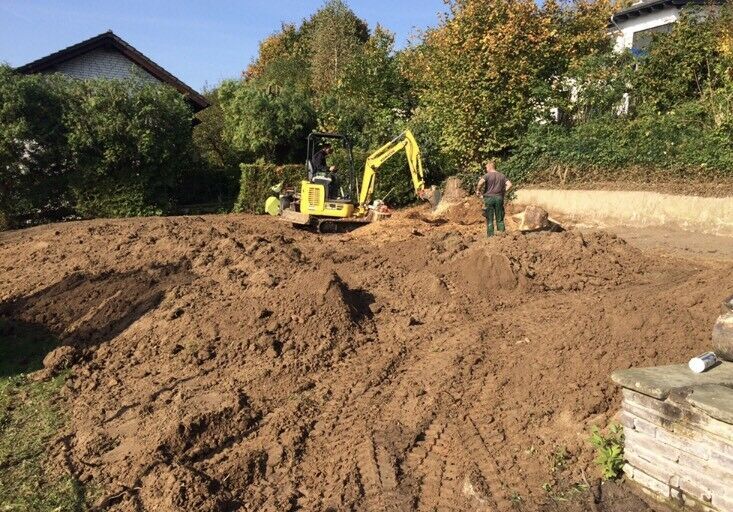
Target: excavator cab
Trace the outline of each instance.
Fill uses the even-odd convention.
[[[307,141],[307,158],[306,162],[307,180],[301,181],[300,194],[300,205],[299,212],[304,215],[340,218],[353,217],[355,206],[355,199],[356,177],[353,158],[352,146],[348,138],[344,134],[314,132],[309,135]],[[327,143],[335,147],[343,154],[342,162],[347,166],[334,173],[328,172],[321,172],[314,168],[313,161],[315,154]]]
[[[356,180],[356,176],[353,158],[352,146],[348,138],[344,134],[314,132],[309,135],[307,139],[307,155],[306,166],[308,174],[308,180],[313,183],[331,184],[331,177],[326,173],[317,173],[318,170],[313,168],[313,160],[316,153],[327,144],[335,148],[339,153],[341,163],[347,167],[338,170],[337,174],[341,190],[334,190],[332,194],[326,194],[330,198],[336,198],[348,200],[353,199]]]

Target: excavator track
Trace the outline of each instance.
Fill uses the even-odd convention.
[[[357,220],[351,219],[317,219],[314,226],[315,230],[319,233],[324,234],[330,234],[347,233],[366,225],[372,221],[361,219]]]

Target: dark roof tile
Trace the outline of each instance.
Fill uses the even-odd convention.
[[[197,112],[210,106],[209,101],[203,96],[147,57],[110,30],[101,34],[19,67],[15,71],[26,74],[32,74],[46,71],[61,63],[72,59],[99,48],[113,48],[120,52],[127,58],[159,80],[173,87],[186,97]]]

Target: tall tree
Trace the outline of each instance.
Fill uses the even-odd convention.
[[[450,13],[438,28],[427,32],[422,46],[413,50],[413,58],[419,71],[415,84],[419,92],[423,116],[439,126],[442,145],[455,161],[464,163],[477,162],[489,156],[503,154],[514,145],[530,123],[546,112],[550,86],[564,71],[573,55],[586,53],[596,46],[602,45],[607,36],[600,28],[603,18],[595,2],[581,0],[572,4],[547,1],[542,8],[532,0],[451,0]],[[594,19],[593,23],[585,23],[584,19]]]
[[[319,95],[331,90],[338,82],[343,72],[358,53],[360,48],[369,39],[369,32],[367,24],[354,13],[343,0],[328,0],[310,19],[303,24],[301,31],[305,39],[310,67],[312,89]]]
[[[359,50],[350,63],[345,66],[341,78],[328,99],[324,104],[325,108],[321,114],[321,126],[327,129],[332,129],[351,134],[356,145],[367,149],[383,143],[395,133],[396,125],[407,118],[410,101],[409,83],[401,73],[398,61],[394,51],[394,34],[378,25],[369,39]]]
[[[297,57],[301,47],[299,43],[301,39],[299,30],[293,24],[283,24],[280,31],[269,36],[260,42],[257,56],[243,73],[244,79],[254,79],[262,77],[272,65],[277,65],[278,61],[291,60]]]

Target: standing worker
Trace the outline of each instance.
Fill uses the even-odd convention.
[[[487,235],[490,237],[494,235],[494,217],[496,217],[496,227],[499,232],[505,232],[504,215],[505,217],[504,202],[505,194],[511,189],[512,183],[507,179],[505,175],[497,171],[495,165],[495,161],[489,161],[486,165],[486,174],[479,180],[476,191],[476,195],[484,198],[484,215],[487,221]]]

